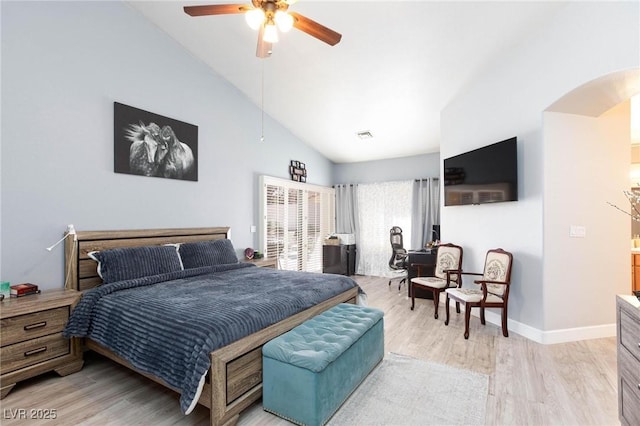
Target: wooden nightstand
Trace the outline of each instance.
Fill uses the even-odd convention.
[[[18,382],[52,370],[63,376],[79,371],[83,365],[82,353],[79,339],[67,339],[62,336],[62,332],[68,320],[71,311],[79,299],[80,293],[74,290],[61,290],[45,290],[41,294],[3,300],[0,305],[0,399],[4,398]]]
[[[260,259],[244,259],[244,262],[255,264],[256,266],[263,267],[267,267],[277,269],[277,263],[276,259],[272,259],[262,258]]]

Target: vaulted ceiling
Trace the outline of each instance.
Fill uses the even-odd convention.
[[[267,114],[280,123],[297,137],[337,164],[400,157],[439,152],[440,136],[439,126],[440,112],[452,99],[464,91],[467,84],[487,66],[493,66],[501,54],[531,36],[563,6],[563,2],[486,1],[317,1],[299,0],[289,8],[342,34],[342,41],[333,47],[295,29],[281,35],[269,59],[256,58],[257,33],[248,27],[242,15],[222,15],[190,18],[183,10],[185,5],[242,3],[250,1],[230,1],[160,1],[156,2],[128,1],[129,5],[168,34],[196,57],[236,87]],[[361,131],[369,131],[374,138],[362,139],[356,135]]]

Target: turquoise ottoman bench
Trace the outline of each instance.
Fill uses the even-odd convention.
[[[262,349],[263,359],[263,409],[299,425],[320,426],[325,424],[348,397],[382,359],[384,354],[384,335],[383,312],[377,309],[348,304],[340,304],[309,320],[265,344]]]

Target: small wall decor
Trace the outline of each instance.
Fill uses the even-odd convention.
[[[306,182],[307,172],[305,164],[295,160],[291,160],[291,163],[289,167],[289,172],[292,180],[300,182]]]
[[[146,176],[198,181],[198,127],[194,125],[139,109],[116,102],[114,102],[114,172]]]

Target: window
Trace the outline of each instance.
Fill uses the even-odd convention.
[[[357,189],[357,198],[359,230],[358,242],[359,260],[356,273],[360,275],[383,276],[393,276],[388,264],[392,252],[389,237],[389,231],[391,227],[398,226],[402,228],[404,249],[411,249],[412,199],[412,181],[400,181],[365,184],[358,184]]]
[[[334,232],[335,222],[334,212],[335,200],[335,193],[333,188],[318,186],[265,176],[260,176],[261,192],[261,234],[260,246],[266,258],[277,259],[279,269],[315,272],[322,272],[322,246],[324,238]]]

